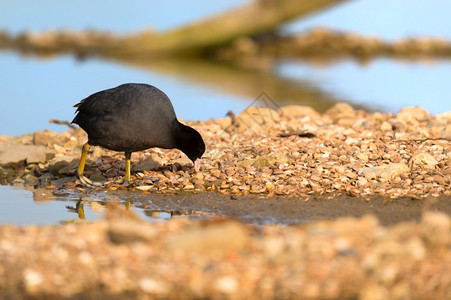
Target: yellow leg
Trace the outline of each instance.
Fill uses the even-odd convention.
[[[79,201],[76,206],[77,211],[79,218],[84,220],[85,218],[84,209],[83,204]]]
[[[88,152],[90,148],[90,145],[87,143],[85,143],[82,148],[82,153],[78,169],[78,177],[83,177],[83,174],[86,161]]]
[[[100,187],[105,185],[99,182],[94,182],[89,179],[83,175],[84,170],[88,152],[91,146],[87,143],[85,143],[82,148],[82,153],[77,173],[77,176],[83,185],[87,186],[96,187]]]
[[[125,181],[130,182],[130,168],[131,152],[125,152]]]

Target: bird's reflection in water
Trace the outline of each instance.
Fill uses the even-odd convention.
[[[66,206],[66,209],[70,212],[76,213],[81,220],[86,220],[86,218],[84,204],[89,204],[91,210],[94,211],[102,211],[102,212],[106,209],[107,205],[107,203],[105,202],[89,201],[83,199],[79,199],[81,200],[76,201],[75,206]],[[130,201],[126,201],[124,204],[125,212],[130,213],[131,211],[131,205]]]
[[[83,203],[81,200],[77,202],[76,205],[75,209],[80,219],[81,219],[85,220],[85,216]]]
[[[154,210],[146,209],[145,211],[144,209],[144,214],[149,217],[153,219],[167,220],[171,219],[174,215],[174,211],[158,210],[159,209]]]
[[[33,189],[33,197],[34,203],[52,202],[52,201],[72,203],[64,206],[70,214],[74,213],[77,214],[77,220],[91,220],[115,217],[131,218],[138,219],[143,218],[152,221],[165,221],[173,218],[182,217],[193,219],[212,219],[223,218],[223,216],[214,212],[203,211],[193,207],[181,207],[178,205],[170,205],[166,202],[161,204],[161,206],[149,199],[145,201],[138,201],[132,198],[127,201],[125,196],[114,198],[110,198],[101,200],[93,195],[79,194],[62,191],[52,191],[45,189]],[[64,223],[76,221],[73,219],[69,219],[60,221]],[[66,214],[61,214],[63,220],[67,218]],[[164,208],[160,207],[164,204]]]
[[[79,219],[85,220],[85,216],[83,204],[83,200],[79,200],[78,202],[77,200],[75,207],[71,206],[66,206],[66,208],[69,212],[73,212],[78,214]]]
[[[192,210],[180,210],[160,209],[144,209],[144,214],[149,217],[154,219],[167,220],[177,217],[185,217],[191,219],[209,219],[222,218],[222,216],[204,211]]]
[[[91,211],[100,212],[107,218],[114,217],[139,218],[139,216],[147,217],[152,220],[168,220],[177,217],[186,217],[190,219],[211,219],[222,218],[223,216],[207,212],[206,211],[192,210],[155,209],[151,209],[147,208],[147,205],[142,205],[135,203],[132,205],[131,201],[120,202],[114,201],[111,202],[107,201],[92,201],[82,198],[75,202],[75,206],[66,206],[69,212],[77,213],[79,220],[86,220],[87,217],[85,209],[87,209]],[[84,207],[88,204],[88,208]]]

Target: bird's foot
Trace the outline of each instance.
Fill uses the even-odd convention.
[[[126,178],[121,178],[116,180],[115,179],[114,183],[119,184],[125,187],[128,187],[133,184],[133,182],[129,180],[124,179]]]
[[[93,181],[88,178],[87,177],[83,175],[77,174],[77,177],[83,185],[89,187],[93,188],[100,187],[105,187],[107,184],[107,182],[103,182]]]

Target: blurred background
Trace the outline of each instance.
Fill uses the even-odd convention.
[[[91,57],[81,60],[69,54],[47,56],[25,55],[12,50],[0,50],[0,135],[19,135],[47,128],[61,132],[67,127],[49,124],[50,119],[71,121],[74,115],[73,105],[92,93],[128,82],[140,82],[152,84],[164,91],[171,99],[178,116],[186,120],[204,120],[224,117],[228,110],[238,113],[251,104],[264,91],[279,105],[292,104],[311,105],[321,113],[337,101],[346,101],[354,106],[368,110],[395,113],[405,106],[421,106],[433,114],[451,111],[451,64],[449,59],[408,59],[376,58],[364,62],[351,59],[342,59],[331,62],[322,62],[291,58],[281,58],[263,71],[258,68],[240,68],[239,63],[232,66],[207,60],[166,62],[152,61],[131,64],[113,60]],[[242,0],[216,1],[199,0],[187,1],[146,1],[142,0],[112,1],[103,0],[89,1],[48,0],[42,1],[0,0],[0,30],[12,35],[18,35],[24,32],[36,32],[68,30],[75,31],[96,30],[122,34],[135,33],[146,29],[160,32],[202,19],[246,3]],[[439,37],[451,41],[451,0],[363,0],[345,2],[309,16],[288,23],[279,28],[280,33],[288,35],[306,31],[319,26],[376,37],[390,42],[411,37]]]

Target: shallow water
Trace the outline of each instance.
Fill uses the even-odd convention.
[[[90,190],[80,193],[61,191],[55,192],[43,189],[34,189],[26,190],[20,187],[0,186],[0,224],[11,223],[18,225],[33,224],[41,225],[73,222],[82,219],[91,221],[105,219],[108,203],[117,202],[124,210],[130,210],[141,218],[150,221],[165,221],[172,218],[207,219],[236,218],[246,223],[262,226],[270,226],[275,225],[282,226],[302,224],[321,219],[333,219],[341,217],[358,217],[368,214],[376,215],[382,224],[389,225],[404,221],[419,221],[424,210],[440,211],[451,215],[451,197],[428,198],[421,201],[404,198],[396,199],[389,201],[380,198],[364,199],[342,196],[338,197],[306,198],[276,198],[266,199],[262,196],[245,196],[235,197],[214,193],[189,194],[166,196],[158,194],[144,194],[139,192],[119,191],[94,191]]]
[[[0,224],[10,223],[24,225],[30,225],[34,224],[39,225],[50,224],[54,224],[64,220],[76,217],[74,213],[69,212],[65,207],[76,201],[76,196],[61,197],[55,196],[50,191],[42,190],[31,191],[16,187],[0,185],[0,201],[1,205],[0,214]],[[93,214],[92,217],[99,217]]]
[[[104,201],[97,197],[95,198],[81,200],[81,195],[73,193],[54,193],[50,190],[42,189],[26,189],[19,187],[0,185],[0,225],[8,223],[19,225],[45,225],[76,221],[82,219],[92,221],[104,219],[106,207]],[[150,220],[165,220],[171,218],[171,214],[166,212],[147,214],[144,209],[140,209],[132,206],[130,209],[139,216],[144,217]],[[79,213],[77,204],[82,204],[83,210],[83,215]],[[125,208],[125,201],[122,202]]]

